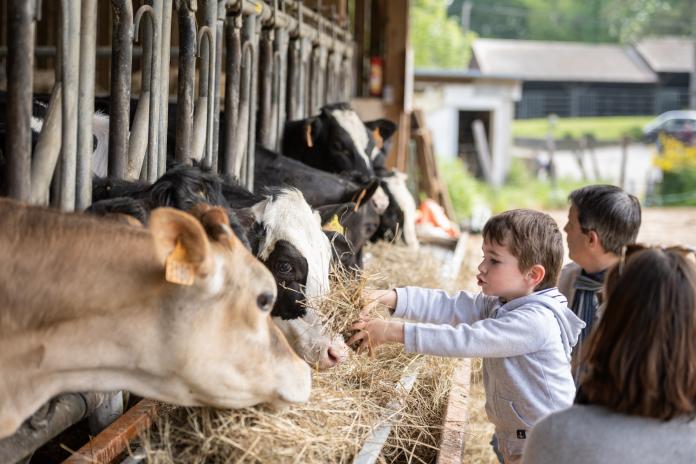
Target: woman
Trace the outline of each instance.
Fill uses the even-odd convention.
[[[680,248],[661,249],[632,246],[626,252],[621,261],[609,274],[606,285],[608,299],[603,318],[590,338],[583,356],[588,370],[581,380],[575,403],[571,408],[549,415],[533,428],[525,448],[523,464],[623,463],[696,462],[696,378],[696,267],[689,250]]]

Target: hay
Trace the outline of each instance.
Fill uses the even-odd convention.
[[[143,437],[142,444],[149,462],[225,463],[233,462],[284,463],[349,463],[371,433],[372,429],[392,414],[385,406],[398,396],[396,386],[406,367],[421,356],[404,353],[401,345],[385,345],[378,348],[374,358],[352,354],[346,362],[328,371],[314,372],[312,393],[309,403],[292,405],[280,412],[264,406],[234,410],[216,410],[208,408],[174,408],[159,419],[157,426]],[[387,462],[435,462],[442,418],[448,395],[454,359],[426,357],[421,373],[410,395],[402,399],[401,418],[394,428],[382,452]],[[439,263],[426,253],[415,254],[411,251],[390,245],[370,245],[367,250],[371,257],[364,273],[351,281],[340,275],[333,283],[332,293],[319,309],[333,331],[347,335],[351,321],[357,320],[362,305],[360,294],[364,288],[384,288],[403,285],[438,286]]]

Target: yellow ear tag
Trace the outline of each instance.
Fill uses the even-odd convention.
[[[327,231],[333,231],[342,234],[344,234],[344,229],[342,225],[340,223],[337,215],[334,215],[330,221],[322,227],[322,230]]]
[[[186,260],[187,255],[186,251],[179,241],[177,241],[175,248],[166,259],[165,268],[165,277],[166,281],[176,284],[189,286],[194,284],[195,276],[194,266]]]
[[[308,147],[313,147],[312,130],[312,125],[308,123],[305,127],[305,134],[306,142]]]

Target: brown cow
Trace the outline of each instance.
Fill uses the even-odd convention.
[[[189,214],[164,207],[152,212],[149,231],[80,214],[68,214],[0,198],[0,438],[10,435],[44,402],[60,392],[129,390],[143,396],[182,405],[207,405],[229,408],[244,407],[262,402],[307,401],[310,392],[311,376],[309,366],[296,355],[270,319],[277,286],[269,271],[242,246],[230,231],[225,213],[215,208],[197,212],[201,222]]]

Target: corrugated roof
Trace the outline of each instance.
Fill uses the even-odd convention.
[[[478,39],[473,43],[474,64],[484,75],[490,74],[527,80],[637,83],[652,83],[657,81],[656,75],[632,49],[612,44],[593,44],[570,42],[550,42],[495,39]]]
[[[636,48],[641,55],[652,69],[656,72],[663,72],[690,73],[693,65],[693,40],[689,38],[679,37],[660,37],[644,39],[636,44]]]

